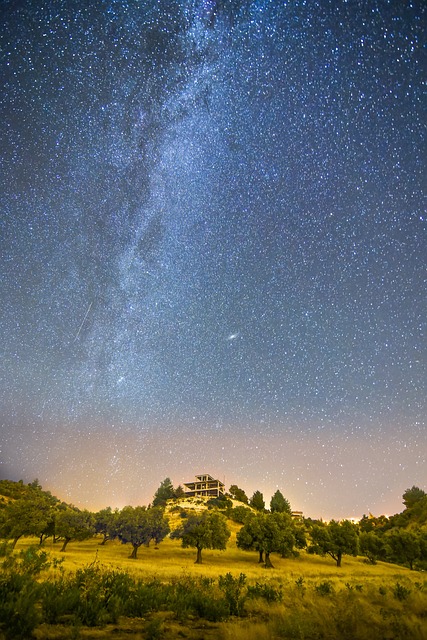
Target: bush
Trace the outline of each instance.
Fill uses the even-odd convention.
[[[68,579],[63,576],[58,580],[47,581],[43,585],[41,603],[45,621],[51,624],[59,623],[71,619],[83,625],[91,627],[117,622],[118,618],[125,611],[134,583],[128,574],[120,571],[105,571],[94,563],[78,571],[75,575]]]
[[[41,620],[38,604],[41,588],[36,579],[41,570],[50,566],[45,551],[38,551],[35,547],[31,547],[25,551],[21,552],[18,557],[14,556],[7,556],[2,565],[3,572],[0,576],[0,628],[4,633],[5,640],[27,640]]]
[[[142,617],[149,612],[159,610],[165,601],[167,594],[166,585],[163,585],[157,578],[147,582],[140,580],[133,584],[130,590],[128,598],[124,603],[124,610],[123,615],[131,617]]]
[[[209,509],[214,508],[221,510],[232,510],[233,505],[232,501],[225,496],[221,495],[221,496],[214,498],[209,499],[206,503]]]
[[[305,581],[303,577],[301,575],[295,582],[297,588],[302,597],[304,595],[306,591]]]
[[[225,599],[216,597],[213,587],[213,581],[208,578],[204,578],[194,579],[190,577],[185,577],[173,582],[171,596],[168,603],[169,607],[177,616],[181,621],[190,615],[194,615],[213,622],[217,622],[226,619],[229,615],[229,606]]]
[[[244,524],[246,519],[248,515],[252,513],[251,509],[247,507],[241,506],[240,505],[230,510],[229,517],[235,522],[242,524]]]
[[[323,596],[330,595],[334,593],[334,589],[332,583],[329,581],[325,581],[315,586],[315,589],[317,593]]]
[[[70,618],[74,618],[74,612],[77,610],[80,596],[78,588],[73,586],[62,577],[59,581],[47,581],[42,586],[42,591],[41,604],[44,621],[49,624],[56,624],[67,621]]]
[[[224,576],[219,576],[219,587],[224,593],[230,615],[234,615],[238,616],[242,614],[244,606],[244,598],[242,595],[242,590],[246,582],[246,576],[241,572],[238,578],[233,578],[232,573],[228,573]]]
[[[407,599],[411,593],[411,590],[402,585],[398,582],[397,582],[393,590],[393,593],[394,597],[400,601],[403,601]]]
[[[282,600],[283,594],[281,589],[276,589],[272,586],[268,584],[261,584],[256,582],[255,586],[248,586],[247,593],[248,597],[253,598],[260,598],[264,599],[268,603],[276,602],[280,602]]]
[[[17,640],[19,639],[26,640],[31,636],[33,631],[41,621],[39,612],[37,608],[37,603],[39,595],[39,585],[32,577],[19,575],[9,575],[2,578],[0,584],[0,628],[4,631],[6,640],[12,639]]]

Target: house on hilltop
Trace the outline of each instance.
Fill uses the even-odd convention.
[[[184,483],[185,497],[204,496],[221,497],[225,492],[225,485],[208,474],[196,475],[196,481],[194,482]]]

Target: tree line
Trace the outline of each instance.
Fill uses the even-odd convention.
[[[0,537],[13,548],[22,536],[38,536],[41,546],[48,536],[62,543],[61,551],[65,552],[70,541],[81,541],[97,535],[102,537],[101,545],[114,538],[132,547],[131,557],[136,559],[140,546],[158,545],[168,536],[181,541],[182,547],[196,549],[196,563],[201,563],[203,549],[224,550],[231,535],[228,523],[229,518],[242,525],[236,536],[237,548],[254,553],[258,562],[268,568],[273,566],[271,554],[276,553],[285,558],[297,557],[302,548],[311,553],[329,557],[340,567],[344,555],[363,555],[370,564],[379,560],[406,565],[412,568],[427,568],[427,496],[424,491],[414,486],[403,494],[404,512],[391,517],[365,515],[357,525],[347,520],[327,522],[308,519],[297,520],[293,518],[289,502],[279,490],[272,498],[268,512],[261,492],[256,491],[250,500],[237,485],[232,485],[228,494],[205,501],[207,509],[197,513],[191,513],[178,505],[183,495],[179,487],[175,489],[167,477],[159,486],[150,506],[127,506],[120,510],[108,507],[95,513],[80,509],[60,501],[34,481],[28,485],[0,480]],[[181,516],[181,524],[172,531],[165,508],[167,502]],[[241,501],[239,506],[233,506],[232,499]]]

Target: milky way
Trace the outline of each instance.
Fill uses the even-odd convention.
[[[348,516],[401,510],[401,495],[409,485],[426,486],[426,317],[425,84],[426,58],[423,49],[427,11],[422,1],[269,1],[229,0],[102,1],[92,4],[66,0],[38,2],[2,2],[1,183],[1,303],[0,472],[3,478],[38,480],[63,498],[88,507],[147,503],[166,475],[177,485],[205,472],[252,492],[259,488],[268,498],[278,486],[294,507],[314,516]]]

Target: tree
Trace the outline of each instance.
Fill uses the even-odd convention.
[[[291,510],[291,506],[289,502],[278,489],[271,498],[270,505],[270,510],[273,514],[275,512],[284,513],[288,513],[290,516],[292,512]]]
[[[199,564],[202,563],[202,549],[212,549],[225,550],[227,542],[231,534],[227,526],[226,518],[222,514],[215,511],[206,511],[201,514],[193,515],[189,517],[183,526],[176,530],[171,535],[172,538],[177,538],[182,540],[182,547],[186,548],[191,547],[197,549],[197,555],[195,563]]]
[[[308,553],[315,553],[321,555],[328,555],[336,561],[337,567],[341,567],[342,557],[344,554],[353,555],[357,555],[358,547],[358,540],[357,529],[355,525],[347,520],[339,522],[332,520],[328,525],[314,525],[310,532],[312,544],[308,549]]]
[[[406,508],[412,508],[416,503],[424,498],[426,494],[423,490],[413,485],[412,488],[406,490],[402,496],[404,504]]]
[[[52,508],[52,502],[40,492],[34,491],[31,497],[21,498],[7,503],[5,507],[0,510],[0,537],[12,540],[12,548],[14,548],[18,540],[23,536],[36,536],[40,537],[47,527],[51,518]]]
[[[422,551],[423,547],[420,535],[411,531],[399,530],[397,529],[388,534],[386,540],[387,558],[392,562],[400,564],[407,564],[412,571],[415,562],[422,559]]]
[[[254,508],[256,510],[262,512],[265,510],[265,502],[263,496],[263,495],[260,491],[256,490],[253,495],[249,502],[250,506]]]
[[[359,527],[360,531],[367,532],[374,531],[378,532],[380,531],[382,532],[386,530],[391,527],[389,520],[385,515],[383,515],[376,517],[372,516],[370,513],[369,516],[364,515],[359,522]]]
[[[237,534],[236,541],[238,548],[249,551],[252,550],[256,550],[259,554],[259,562],[260,564],[264,562],[263,553],[264,555],[264,549],[262,543],[262,514],[250,512],[245,519],[244,525]]]
[[[100,545],[105,545],[107,540],[111,540],[117,537],[117,524],[118,512],[117,510],[113,511],[111,507],[107,507],[94,514],[94,521],[95,533],[103,535],[103,539]]]
[[[181,485],[179,485],[174,491],[174,496],[172,496],[176,499],[180,499],[185,497],[185,491]]]
[[[232,498],[239,501],[245,503],[243,504],[248,504],[249,501],[247,496],[244,490],[240,488],[236,485],[231,485],[229,491],[230,494]]]
[[[153,507],[147,510],[148,522],[151,536],[150,539],[154,540],[156,547],[160,544],[169,533],[170,529],[169,523],[167,519],[164,515],[164,510],[160,507]]]
[[[411,524],[415,524],[418,527],[423,527],[423,525],[427,525],[427,495],[421,499],[416,502],[410,510]]]
[[[167,520],[164,516],[164,510],[160,507],[153,507],[148,509],[144,506],[131,507],[126,505],[117,516],[117,535],[124,544],[131,543],[133,548],[130,558],[136,559],[139,547],[144,544],[148,545],[153,538],[158,545],[169,532],[169,525]]]
[[[147,544],[151,538],[147,514],[147,510],[145,506],[140,506],[134,507],[130,506],[126,506],[120,512],[117,519],[117,528],[118,536],[124,545],[128,543],[132,544],[133,549],[131,553],[130,558],[136,559],[139,547],[143,544]]]
[[[384,557],[385,551],[383,537],[377,534],[374,530],[369,531],[362,531],[359,536],[359,541],[360,553],[366,557],[369,563],[374,565],[380,557]]]
[[[253,513],[251,509],[249,507],[245,507],[242,505],[238,505],[238,506],[230,510],[229,517],[235,522],[243,524],[249,514]]]
[[[271,552],[277,552],[281,553],[283,557],[288,557],[293,554],[294,548],[296,544],[296,539],[294,523],[289,515],[284,513],[275,513],[271,514],[259,513],[253,513],[246,518],[244,525],[237,534],[237,546],[244,550],[256,550],[259,554],[259,563],[264,563],[266,568],[273,568],[270,556]]]
[[[95,532],[94,521],[94,516],[89,511],[85,510],[81,511],[75,508],[68,507],[65,509],[57,512],[55,520],[55,531],[56,535],[64,540],[61,552],[65,552],[68,543],[73,540],[82,541],[87,539],[93,536]]]
[[[156,490],[152,504],[154,506],[165,506],[168,500],[174,498],[174,488],[170,479],[171,478],[165,478],[161,483],[158,489]]]

